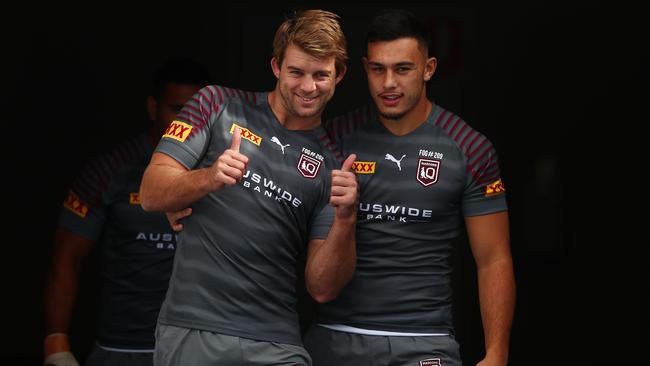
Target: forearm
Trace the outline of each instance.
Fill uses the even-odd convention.
[[[74,308],[77,296],[79,268],[77,264],[71,263],[62,265],[52,269],[49,274],[45,290],[44,298],[45,308],[45,334],[60,333],[68,333],[71,316]]]
[[[482,266],[477,270],[479,291],[480,307],[485,338],[486,360],[493,360],[495,364],[506,365],[508,358],[510,332],[515,304],[515,285],[511,258],[508,256]]]
[[[356,219],[340,219],[336,218],[326,239],[310,252],[307,263],[306,272],[306,280],[307,290],[316,301],[320,303],[331,301],[347,283],[353,275],[356,263],[356,242],[355,237]]]
[[[219,188],[215,185],[209,168],[194,170],[186,170],[174,169],[164,165],[150,164],[144,174],[140,189],[141,206],[147,211],[176,211],[187,208],[194,202],[210,193],[210,192]]]

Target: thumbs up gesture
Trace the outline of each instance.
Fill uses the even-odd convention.
[[[359,191],[356,175],[351,169],[356,158],[356,154],[350,154],[344,162],[340,170],[336,169],[332,171],[332,186],[330,200],[330,204],[336,208],[336,217],[340,219],[355,219],[356,215]]]
[[[214,163],[211,168],[213,170],[213,174],[215,185],[215,191],[221,188],[225,185],[234,185],[243,177],[248,161],[248,157],[239,152],[241,141],[241,130],[239,127],[235,127],[232,136],[232,140],[230,148],[225,150]]]

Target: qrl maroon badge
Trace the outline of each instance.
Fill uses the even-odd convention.
[[[418,161],[418,165],[416,178],[424,187],[429,186],[437,182],[439,173],[441,161],[421,158]]]
[[[440,358],[431,358],[433,359],[428,359],[419,361],[419,366],[442,366],[442,364]]]
[[[297,167],[300,172],[305,178],[309,178],[311,179],[315,178],[319,171],[321,166],[321,161],[312,157],[308,156],[303,153],[300,158]]]

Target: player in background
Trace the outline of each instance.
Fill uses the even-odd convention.
[[[195,61],[184,59],[175,59],[167,62],[156,73],[151,94],[146,101],[148,114],[151,124],[146,132],[124,142],[111,151],[88,164],[71,187],[63,205],[54,239],[54,250],[45,290],[45,319],[44,364],[59,366],[78,366],[68,339],[70,322],[76,302],[81,264],[95,246],[100,250],[102,288],[95,346],[85,365],[152,365],[156,319],[168,285],[177,238],[163,214],[146,212],[140,207],[139,190],[142,175],[161,136],[185,102],[203,86],[210,84],[210,73]]]

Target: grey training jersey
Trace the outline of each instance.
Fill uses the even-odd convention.
[[[72,232],[91,240],[98,242],[101,253],[103,286],[96,341],[103,346],[127,349],[153,350],[154,346],[154,331],[159,310],[165,295],[172,268],[176,237],[163,214],[146,212],[140,207],[139,188],[143,173],[151,157],[152,148],[147,136],[143,134],[122,144],[107,154],[90,163],[74,183],[65,202],[60,217],[60,225]]]
[[[240,152],[250,159],[242,182],[213,192],[191,205],[193,212],[184,222],[184,229],[179,236],[179,245],[169,290],[159,318],[160,323],[267,341],[301,344],[295,307],[297,258],[304,255],[308,239],[325,239],[333,218],[333,209],[329,206],[330,174],[335,159],[323,148],[328,141],[323,128],[310,131],[288,131],[277,121],[267,101],[267,93],[251,93],[210,85],[198,92],[186,105],[164,135],[157,150],[172,157],[189,169],[207,168],[230,146],[235,127],[240,126],[242,138]]]
[[[462,217],[492,213],[507,209],[496,153],[491,143],[457,116],[435,105],[426,122],[405,136],[394,136],[379,122],[374,105],[332,120],[326,126],[335,143],[339,144],[344,157],[353,152],[358,155],[354,168],[358,175],[361,193],[357,227],[357,266],[353,278],[335,300],[321,305],[319,323],[342,324],[367,329],[402,332],[438,333],[452,331],[450,273],[450,256],[453,241],[463,227]]]

